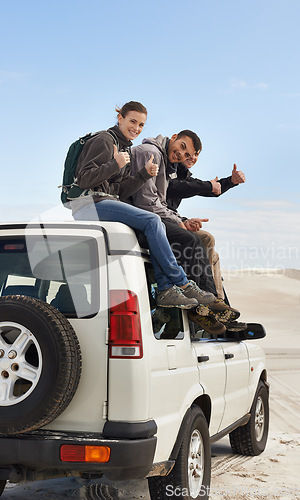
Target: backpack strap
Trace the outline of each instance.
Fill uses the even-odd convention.
[[[118,152],[120,148],[117,136],[116,135],[112,130],[107,130],[106,132],[110,135],[111,135],[118,150]]]
[[[80,197],[88,196],[94,194],[94,191],[90,189],[81,189],[77,184],[77,179],[74,175],[73,181],[71,184],[63,186],[66,193],[65,202],[68,202]],[[92,133],[87,134],[79,139],[80,145],[82,150],[86,142],[100,134],[100,131],[92,134]],[[119,151],[120,147],[117,137],[112,130],[101,131],[101,132],[105,132],[109,134],[112,138],[114,143]],[[77,158],[76,164],[79,162]],[[78,157],[79,159],[79,154]]]

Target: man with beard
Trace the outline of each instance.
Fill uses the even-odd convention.
[[[159,135],[155,138],[144,139],[142,144],[132,149],[131,168],[133,176],[153,154],[153,162],[159,166],[158,176],[150,179],[133,195],[131,200],[135,206],[155,213],[160,216],[166,227],[167,236],[177,261],[184,269],[189,279],[194,281],[204,291],[213,293],[215,300],[208,305],[214,312],[218,320],[227,323],[237,319],[240,314],[237,310],[230,307],[222,300],[217,298],[217,293],[210,264],[204,247],[198,236],[193,232],[200,227],[193,220],[184,218],[168,207],[166,198],[168,185],[171,179],[176,177],[178,164],[191,158],[201,150],[201,141],[195,133],[189,130],[184,130],[170,138]],[[198,317],[194,319],[189,312],[192,320],[198,323],[208,321],[208,318]]]

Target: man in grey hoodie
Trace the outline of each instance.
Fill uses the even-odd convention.
[[[133,175],[153,156],[153,162],[159,166],[158,175],[146,181],[142,188],[131,197],[134,205],[145,210],[156,213],[160,216],[166,227],[167,236],[177,261],[184,269],[188,277],[196,283],[200,288],[217,296],[217,293],[210,264],[204,247],[197,235],[192,230],[193,224],[191,220],[182,217],[168,207],[166,197],[169,180],[176,177],[177,165],[191,157],[201,149],[201,141],[195,133],[189,130],[184,130],[178,134],[174,134],[170,139],[160,135],[155,138],[144,139],[142,144],[132,149],[131,170]],[[219,320],[224,322],[234,320],[239,316],[239,312],[231,308],[221,300],[216,298],[215,303],[216,313],[220,312]]]

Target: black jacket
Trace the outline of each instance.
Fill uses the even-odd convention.
[[[212,191],[212,185],[210,181],[205,181],[192,177],[192,175],[188,168],[181,164],[179,164],[177,170],[177,178],[170,180],[167,191],[167,204],[170,209],[176,211],[183,199],[192,197],[196,195],[208,197],[218,197],[219,195],[214,194]],[[230,177],[220,179],[219,181],[221,185],[221,195],[231,188],[235,186],[232,182]]]

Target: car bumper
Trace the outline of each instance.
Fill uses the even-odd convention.
[[[53,470],[53,477],[71,475],[76,471],[76,475],[83,473],[98,474],[104,474],[111,480],[138,479],[146,477],[152,466],[156,445],[156,436],[138,439],[127,439],[105,438],[94,433],[70,433],[47,431],[36,431],[31,433],[15,436],[0,436],[0,474],[2,478],[7,475],[7,480],[14,471],[14,482],[17,482],[15,477],[16,471],[20,474],[20,480],[28,479],[28,470],[34,476],[33,472],[44,471],[49,479]],[[110,457],[108,463],[78,462],[70,462],[62,461],[60,457],[60,449],[63,444],[70,445],[105,446],[110,448]]]

